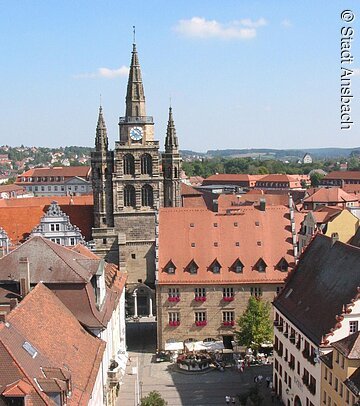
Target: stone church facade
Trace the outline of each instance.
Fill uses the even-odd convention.
[[[94,198],[94,223],[93,236],[95,253],[109,261],[118,264],[121,271],[127,271],[128,302],[136,314],[153,314],[157,243],[157,217],[159,207],[177,207],[181,205],[180,188],[180,179],[181,159],[178,148],[178,143],[171,106],[169,110],[169,118],[165,143],[165,153],[159,154],[159,142],[154,137],[154,124],[153,117],[146,114],[145,98],[138,55],[135,44],[133,44],[132,55],[127,88],[125,116],[119,118],[119,141],[116,141],[114,151],[109,149],[106,125],[101,106],[96,131],[95,150],[91,155],[92,178]]]

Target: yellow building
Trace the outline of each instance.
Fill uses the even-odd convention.
[[[327,224],[326,230],[324,234],[330,237],[334,233],[338,233],[339,237],[339,241],[347,243],[353,236],[356,232],[359,226],[359,219],[347,210],[342,210],[340,214],[334,218],[330,220]]]
[[[353,334],[332,344],[332,351],[320,357],[322,366],[321,376],[321,404],[328,406],[358,405],[360,398],[360,334],[357,321],[353,321],[350,325],[350,332],[357,331]]]

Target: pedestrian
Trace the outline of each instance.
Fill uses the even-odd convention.
[[[230,396],[226,395],[225,398],[226,404],[229,405],[230,403]]]
[[[231,404],[234,405],[235,405],[236,401],[235,397],[232,397],[231,400]]]

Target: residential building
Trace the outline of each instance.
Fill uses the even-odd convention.
[[[90,194],[92,191],[90,175],[92,170],[87,166],[70,166],[66,167],[40,168],[31,169],[17,176],[15,184],[24,187],[26,191],[31,192],[36,196],[48,196],[83,195]]]
[[[320,180],[320,186],[331,187],[339,187],[351,193],[351,188],[356,185],[360,185],[360,171],[334,171],[329,173],[324,177]]]
[[[301,179],[297,179],[296,175],[274,174],[270,174],[265,176],[264,176],[259,180],[256,181],[255,188],[260,189],[268,190],[277,189],[287,190],[298,189],[302,189],[303,187],[301,183]]]
[[[351,331],[357,331],[348,336],[331,344],[332,351],[320,357],[321,363],[321,390],[322,404],[327,405],[339,406],[344,405],[359,405],[360,397],[360,333],[355,321],[351,325]]]
[[[0,199],[18,198],[29,197],[33,196],[33,194],[26,191],[23,187],[15,185],[16,184],[11,184],[9,185],[0,185]]]
[[[309,153],[305,153],[304,157],[303,155],[302,163],[305,164],[310,164],[314,161],[313,160],[310,154]]]
[[[158,348],[164,349],[168,342],[177,341],[213,339],[223,341],[226,348],[231,348],[237,319],[246,308],[250,295],[261,297],[270,303],[282,287],[291,270],[295,265],[297,244],[295,233],[303,216],[287,206],[267,206],[264,201],[257,205],[231,206],[221,201],[217,212],[202,208],[161,208],[159,215],[159,257],[157,277],[157,300]],[[173,241],[176,233],[176,245]]]
[[[101,362],[105,349],[105,342],[87,332],[64,304],[47,288],[40,282],[31,292],[27,293],[20,305],[13,308],[0,323],[0,405],[40,405],[77,406],[81,405],[96,406],[103,404],[104,388],[101,381],[102,377]]]
[[[31,197],[33,198],[11,199],[0,199],[0,225],[5,231],[9,239],[9,243],[11,247],[15,247],[26,240],[30,234],[39,224],[41,219],[48,210],[53,200],[53,197]],[[56,200],[62,212],[69,217],[69,221],[74,227],[78,227],[86,242],[91,241],[91,231],[93,224],[93,200],[92,196],[87,195],[85,196],[57,196]]]
[[[317,406],[321,404],[321,376],[320,355],[324,355],[331,351],[331,344],[347,336],[358,323],[360,317],[359,284],[358,266],[360,259],[360,249],[337,241],[337,236],[329,237],[317,234],[301,256],[297,265],[290,275],[283,289],[273,302],[274,308],[274,324],[275,328],[273,381],[276,392],[282,401],[286,404]]]
[[[338,187],[334,187],[330,188],[321,188],[312,190],[308,196],[304,198],[303,203],[303,210],[314,210],[320,206],[337,206],[343,208],[350,208],[359,206],[359,199],[356,195],[350,194]]]
[[[45,215],[40,219],[40,223],[32,230],[30,237],[35,236],[40,236],[47,238],[56,243],[66,246],[74,246],[78,244],[85,244],[85,240],[81,233],[81,230],[70,222],[69,216],[64,213],[56,201],[52,201]]]
[[[107,263],[90,251],[83,245],[78,245],[69,249],[41,237],[35,236],[28,240],[16,249],[0,259],[0,306],[8,310],[12,305],[12,297],[19,297],[24,298],[29,290],[41,282],[56,295],[88,332],[106,342],[106,346],[101,359],[101,372],[99,378],[99,385],[105,389],[106,399],[105,405],[114,405],[121,378],[124,373],[127,359],[125,332],[125,288],[126,275],[118,270],[115,265]],[[94,402],[94,405],[103,404]]]
[[[337,206],[327,207],[329,206],[320,206],[316,210],[308,212],[305,216],[298,235],[299,250],[300,254],[318,232],[331,237],[332,233],[337,233],[339,241],[346,243],[353,237],[359,227],[359,219],[346,209],[342,209]]]
[[[254,188],[257,181],[262,179],[266,175],[260,175],[238,174],[214,174],[203,180],[202,185],[205,186],[216,185],[236,186],[242,188]]]

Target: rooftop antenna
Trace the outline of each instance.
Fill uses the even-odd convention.
[[[136,42],[136,33],[135,26],[133,26],[133,44],[137,43]]]
[[[102,107],[102,96],[100,92],[100,107]]]
[[[169,100],[169,107],[172,108],[171,101],[172,103],[171,95],[170,93]]]

